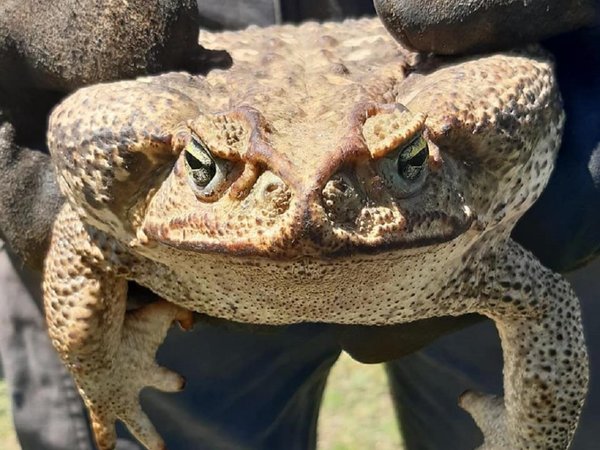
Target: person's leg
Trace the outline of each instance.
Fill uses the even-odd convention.
[[[308,450],[316,448],[316,431],[318,412],[327,376],[340,351],[339,347],[326,327],[318,325],[300,325],[277,329],[268,333],[242,328],[225,328],[199,323],[188,333],[173,328],[158,353],[158,362],[184,375],[187,381],[182,393],[171,394],[150,390],[142,392],[142,405],[165,440],[169,449],[222,450],[228,449],[285,450]]]
[[[469,415],[458,407],[458,396],[467,389],[501,394],[502,388],[502,355],[499,338],[490,320],[441,339],[427,349],[387,365],[392,392],[407,450],[471,450],[481,444],[482,435]],[[591,378],[589,394],[571,450],[594,450],[598,444],[598,424],[600,420],[600,379],[597,375],[600,371],[600,348],[597,344],[600,340],[600,304],[596,298],[600,288],[600,260],[567,276],[582,303],[583,318],[591,366]]]
[[[406,446],[406,450],[472,450],[482,443],[483,436],[468,413],[458,407],[458,397],[468,389],[481,392],[501,394],[502,390],[502,353],[498,336],[492,322],[486,321],[441,339],[426,349],[386,365],[391,390],[401,430]]]

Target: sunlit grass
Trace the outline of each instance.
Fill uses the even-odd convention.
[[[325,394],[319,421],[319,450],[400,450],[402,446],[391,399],[388,391],[385,373],[382,365],[364,365],[356,362],[344,353],[334,367],[330,376]]]
[[[3,450],[19,450],[20,448],[14,432],[12,418],[10,412],[10,401],[6,384],[3,380],[0,379],[0,448]]]

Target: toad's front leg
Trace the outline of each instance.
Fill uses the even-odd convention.
[[[173,321],[179,321],[184,326],[191,326],[192,317],[190,312],[167,302],[160,301],[126,313],[127,282],[102,266],[103,253],[86,241],[83,229],[78,232],[60,222],[65,216],[64,209],[57,221],[51,246],[46,262],[44,282],[45,307],[48,325],[53,344],[72,374],[89,411],[96,442],[100,450],[113,449],[116,443],[115,428],[116,419],[123,421],[129,429],[149,450],[164,449],[164,443],[139,405],[139,391],[149,385],[165,391],[179,391],[184,385],[183,379],[177,374],[157,365],[154,355]]]
[[[510,449],[515,450],[566,450],[572,440],[587,389],[588,377],[588,362],[582,329],[579,302],[567,282],[560,276],[543,267],[533,256],[511,241],[507,252],[493,259],[489,265],[490,270],[482,272],[479,296],[479,311],[495,321],[501,339],[504,357],[504,399],[476,393],[465,393],[459,402],[473,417],[484,434],[485,441],[481,449],[490,450]]]

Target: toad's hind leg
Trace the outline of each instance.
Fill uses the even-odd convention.
[[[53,344],[73,376],[89,411],[95,437],[99,450],[112,450],[116,444],[115,419],[123,421],[130,431],[150,450],[164,449],[164,443],[139,405],[139,391],[148,385],[166,391],[177,391],[183,388],[183,379],[177,374],[157,365],[154,355],[174,320],[191,327],[191,313],[165,301],[156,302],[134,311],[126,312],[127,281],[117,276],[102,260],[102,253],[89,242],[83,228],[74,226],[74,220],[68,220],[71,226],[64,226],[64,211],[59,216],[46,262],[44,281],[45,308],[49,330]]]
[[[484,271],[479,279],[477,311],[493,319],[498,329],[502,344],[504,359],[504,398],[472,393],[463,394],[460,403],[472,416],[483,432],[485,440],[481,450],[564,450],[568,448],[577,424],[587,389],[588,375],[588,362],[581,322],[579,302],[567,282],[560,276],[543,267],[532,255],[510,240],[508,250],[487,262],[488,271]]]

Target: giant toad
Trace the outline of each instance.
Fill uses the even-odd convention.
[[[550,62],[535,49],[462,61],[427,60],[398,46],[375,19],[332,24],[275,27],[200,36],[204,46],[229,50],[235,65],[200,78],[180,73],[94,86],[78,91],[56,108],[50,119],[48,140],[61,187],[68,201],[57,219],[45,271],[45,303],[52,341],[75,378],[89,411],[100,450],[114,448],[114,421],[120,418],[149,450],[165,446],[138,404],[138,392],[147,385],[172,392],[183,387],[182,378],[154,362],[154,355],[173,320],[189,327],[192,311],[241,322],[279,325],[305,321],[375,325],[404,323],[424,318],[480,313],[496,321],[505,355],[505,399],[470,392],[460,399],[485,434],[485,449],[566,449],[571,440],[587,388],[587,363],[578,302],[568,284],[508,237],[513,225],[544,189],[559,145],[563,114]],[[134,280],[166,299],[126,314],[127,280]]]

